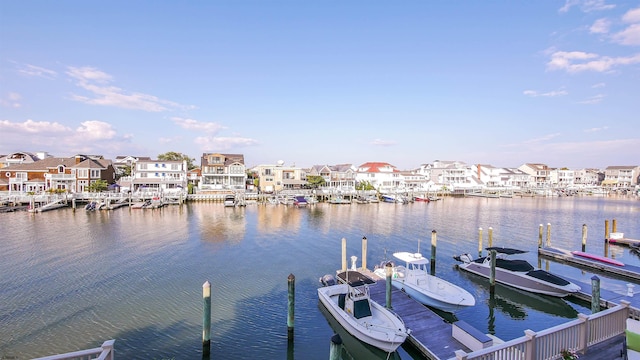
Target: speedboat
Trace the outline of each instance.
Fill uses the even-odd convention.
[[[236,203],[235,195],[229,194],[224,196],[224,206],[227,207],[235,207]]]
[[[356,338],[365,343],[390,353],[396,350],[406,339],[408,332],[403,322],[395,313],[370,299],[368,285],[376,282],[356,271],[347,271],[345,282],[318,288],[318,296],[320,301],[335,320],[348,332]]]
[[[472,294],[460,287],[428,273],[427,265],[429,264],[429,260],[425,258],[419,253],[402,252],[398,252],[393,254],[395,258],[403,262],[406,265],[400,265],[392,266],[392,285],[397,288],[405,292],[412,298],[425,305],[447,312],[453,312],[461,308],[475,305],[475,299]],[[381,266],[377,266],[374,273],[382,278],[386,278],[386,272],[384,264]]]
[[[508,256],[518,254],[526,253],[527,251],[509,248],[497,247],[490,247],[485,249],[490,252],[495,249],[496,253],[495,281],[507,285],[523,290],[543,294],[559,297],[563,297],[581,290],[579,286],[563,278],[541,269],[537,269],[525,260],[515,259],[517,260],[509,259]],[[453,258],[463,263],[457,266],[461,269],[486,278],[490,278],[491,268],[491,255],[479,258],[474,260],[470,254],[463,254]]]
[[[308,204],[308,202],[304,196],[295,196],[294,201],[294,205],[297,207],[306,207]]]

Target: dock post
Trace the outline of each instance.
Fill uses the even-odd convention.
[[[390,261],[385,265],[386,285],[386,308],[391,309],[392,307],[391,303],[392,283],[393,267]]]
[[[294,320],[295,298],[295,277],[293,274],[289,274],[288,279],[288,315],[287,320],[288,340],[291,341],[293,340],[294,330]]]
[[[343,272],[347,271],[347,257],[346,242],[346,238],[342,238],[342,265],[341,269]]]
[[[493,231],[492,227],[489,227],[488,234],[488,246],[491,247],[492,247],[493,237]]]
[[[549,247],[551,246],[551,225],[549,222],[547,225],[547,231],[546,246]]]
[[[483,230],[482,227],[479,227],[478,230],[478,257],[481,257],[482,255],[482,244],[483,240],[482,233]]]
[[[541,223],[539,226],[539,233],[538,244],[538,248],[542,248],[543,240],[543,226]]]
[[[612,232],[617,232],[617,221],[616,219],[612,219]]]
[[[591,279],[592,288],[591,309],[592,314],[594,314],[600,311],[600,280],[595,274]]]
[[[585,252],[586,250],[587,232],[587,226],[588,225],[584,224],[582,226],[582,251]]]
[[[363,236],[362,241],[362,269],[365,270],[367,269],[367,240],[366,236]]]
[[[609,220],[605,220],[605,241],[608,242],[609,236]]]
[[[211,317],[211,285],[209,281],[206,281],[203,285],[203,326],[202,341],[203,357],[208,357],[210,354],[210,339]]]
[[[72,208],[75,213],[76,207],[76,200],[74,197],[72,200]]]
[[[496,283],[495,278],[496,278],[495,274],[497,251],[495,250],[491,250],[491,260],[490,281],[490,292],[494,292]]]
[[[431,264],[430,268],[431,274],[435,276],[436,251],[437,239],[437,234],[436,230],[432,230],[431,243]]]
[[[332,360],[340,360],[341,356],[340,350],[342,342],[341,338],[338,334],[334,334],[331,338],[330,352],[329,359]]]

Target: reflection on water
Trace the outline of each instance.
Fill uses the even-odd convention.
[[[577,312],[589,313],[589,305],[571,304],[575,311],[499,289],[492,300],[487,289],[457,270],[452,256],[478,249],[477,227],[493,227],[494,245],[530,250],[524,259],[535,264],[539,224],[553,223],[552,245],[567,249],[580,249],[583,223],[589,225],[588,252],[602,252],[603,220],[617,218],[619,230],[631,237],[640,238],[640,201],[604,198],[573,198],[445,199],[434,203],[346,205],[319,204],[305,208],[260,205],[227,209],[220,203],[192,203],[153,210],[75,211],[67,209],[37,214],[15,212],[0,215],[0,358],[26,359],[99,346],[104,340],[115,338],[118,357],[126,359],[194,359],[201,352],[202,284],[208,280],[212,285],[212,355],[221,358],[283,358],[292,356],[307,360],[328,359],[330,339],[334,331],[318,307],[317,288],[318,278],[341,267],[341,238],[347,239],[347,256],[362,256],[361,237],[368,237],[368,264],[378,264],[389,253],[414,249],[421,239],[423,254],[429,258],[431,231],[437,229],[437,250],[436,275],[473,293],[477,305],[456,312],[456,317],[487,333],[488,318],[496,335],[506,341],[521,336],[525,329],[539,330],[565,322]],[[292,348],[288,345],[286,323],[288,274],[296,275],[295,341]],[[589,284],[592,274],[560,263],[547,262],[550,271]],[[626,282],[601,277],[601,288],[626,293]],[[640,260],[623,247],[614,251],[616,258],[633,265],[640,264]],[[397,349],[402,359],[415,358],[406,348]],[[358,354],[357,345],[346,347],[350,354]]]

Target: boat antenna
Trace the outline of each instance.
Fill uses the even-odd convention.
[[[421,240],[419,237],[418,242],[418,246],[417,253],[420,253],[420,244]]]

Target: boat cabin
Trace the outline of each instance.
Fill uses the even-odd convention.
[[[365,285],[361,287],[349,287],[349,293],[339,295],[338,304],[340,308],[353,315],[355,319],[359,319],[372,316],[369,299],[370,299],[368,289]]]

